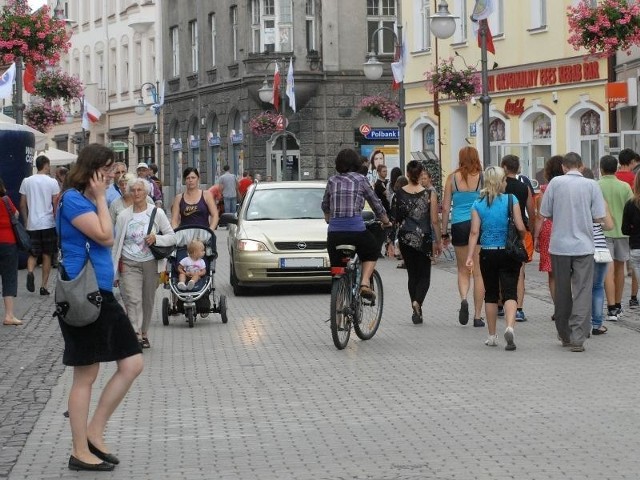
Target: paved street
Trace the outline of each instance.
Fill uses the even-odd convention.
[[[236,299],[230,291],[225,230],[219,232],[218,292],[228,295],[229,324],[223,325],[218,314],[198,321],[194,329],[188,329],[183,318],[173,316],[169,327],[162,327],[159,310],[150,333],[152,348],[144,353],[145,370],[110,423],[107,440],[122,461],[113,473],[71,473],[65,465],[70,451],[70,431],[64,413],[72,372],[60,365],[62,343],[56,322],[50,318],[52,300],[21,291],[19,301],[24,327],[1,327],[0,408],[0,476],[15,479],[92,478],[143,479],[518,479],[637,479],[640,471],[640,409],[637,373],[640,362],[640,313],[627,313],[624,322],[609,325],[609,334],[590,339],[584,353],[570,353],[557,342],[546,292],[546,279],[530,266],[531,286],[525,309],[530,321],[516,326],[517,352],[505,352],[503,339],[498,349],[484,346],[486,330],[457,324],[458,299],[453,263],[441,260],[434,271],[422,326],[412,325],[405,270],[396,269],[396,260],[379,261],[386,294],[383,321],[377,336],[365,343],[353,336],[346,350],[338,352],[332,344],[328,323],[330,295],[305,289],[277,289]],[[19,283],[24,288],[24,270]]]

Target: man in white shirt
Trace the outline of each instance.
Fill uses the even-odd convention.
[[[60,189],[58,182],[50,176],[50,161],[46,156],[42,155],[35,158],[37,173],[24,179],[18,191],[21,195],[20,204],[20,211],[25,221],[31,240],[31,248],[27,264],[27,289],[30,293],[35,291],[34,270],[37,264],[38,257],[42,254],[42,284],[40,290],[40,295],[49,295],[50,293],[47,288],[51,269],[52,257],[57,253],[57,240],[54,215],[54,208]]]

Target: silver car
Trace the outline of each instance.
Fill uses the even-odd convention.
[[[229,223],[228,245],[230,257],[230,281],[235,295],[242,295],[248,286],[271,286],[281,284],[331,284],[330,264],[326,248],[327,226],[320,206],[326,186],[325,182],[303,181],[298,182],[276,182],[254,183],[249,189],[237,215],[224,213],[223,220]]]

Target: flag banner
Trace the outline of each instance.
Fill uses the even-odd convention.
[[[472,13],[472,18],[475,22],[486,19],[493,13],[495,9],[494,0],[477,0]]]
[[[482,48],[481,47],[481,41],[480,28],[483,24],[486,29],[486,41],[487,51],[495,55],[495,47],[492,35],[489,24],[487,19],[482,19],[474,25],[474,30],[476,29],[475,25],[477,25],[477,29],[476,36],[477,34],[478,47]]]
[[[13,92],[13,84],[15,80],[16,72],[16,66],[14,62],[4,73],[0,78],[0,98],[7,98],[12,96]]]
[[[278,111],[280,107],[280,74],[277,62],[275,68],[273,83],[273,104],[276,111]]]
[[[292,58],[290,58],[290,62],[288,71],[287,75],[286,86],[286,94],[289,100],[289,105],[293,112],[296,112],[296,102],[295,93],[294,78],[294,74],[292,62]]]
[[[154,103],[150,108],[154,111],[155,115],[159,115],[161,109],[164,104],[164,100],[165,84],[164,80],[163,80],[159,87],[159,92],[156,93],[156,103]]]
[[[36,70],[33,64],[27,63],[24,70],[23,79],[24,90],[30,94],[33,94],[35,91]]]
[[[403,32],[402,45],[398,45],[396,48],[394,62],[391,63],[391,67],[393,76],[393,80],[392,87],[395,90],[399,89],[401,84],[404,80],[405,67],[407,63],[406,35],[404,29]]]
[[[82,121],[82,129],[88,130],[90,126],[90,123],[94,123],[98,122],[101,116],[101,112],[95,107],[88,102],[85,97],[84,102],[84,109]]]

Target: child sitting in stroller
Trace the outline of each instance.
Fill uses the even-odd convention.
[[[206,275],[206,267],[204,259],[205,253],[205,246],[202,241],[195,239],[188,243],[187,250],[188,255],[179,262],[178,270],[179,272],[179,281],[177,285],[178,289],[192,291],[199,279]],[[187,284],[187,278],[189,279]]]

